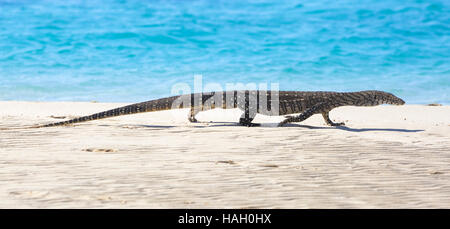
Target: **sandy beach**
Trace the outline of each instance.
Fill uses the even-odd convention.
[[[236,125],[241,111],[217,109],[200,113],[197,117],[200,123],[188,123],[187,118],[188,110],[165,111],[124,116],[66,126],[36,129],[0,130],[0,208],[450,208],[450,106],[404,105],[406,106],[346,107],[337,108],[330,113],[332,120],[347,122],[345,127],[327,127],[319,114],[301,123],[280,127],[274,127],[284,117],[270,117],[258,115],[254,121],[264,125],[250,128]],[[0,102],[0,128],[17,127],[54,122],[89,114],[124,105],[116,103],[62,102],[9,102]]]

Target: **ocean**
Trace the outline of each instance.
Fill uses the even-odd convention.
[[[267,84],[278,84],[280,90],[306,90],[339,91],[381,90],[391,92],[404,99],[407,103],[420,104],[437,103],[450,104],[450,0],[353,0],[333,1],[329,0],[311,1],[277,0],[248,1],[238,0],[208,0],[167,1],[145,0],[5,0],[0,0],[0,100],[57,101],[138,102],[173,95],[174,85],[181,84],[193,85],[195,75],[202,75],[202,85],[214,84],[224,87],[228,84]]]

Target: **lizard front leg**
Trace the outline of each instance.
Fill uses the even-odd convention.
[[[341,126],[346,124],[343,122],[338,123],[334,123],[329,117],[329,111],[325,111],[327,112],[322,112],[322,115],[324,119],[327,124],[327,125],[332,126]]]

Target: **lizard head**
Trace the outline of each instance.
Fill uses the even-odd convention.
[[[405,101],[398,97],[390,93],[381,91],[367,91],[368,95],[369,93],[370,100],[369,98],[370,103],[373,103],[371,105],[389,104],[396,105],[404,105],[405,103]]]

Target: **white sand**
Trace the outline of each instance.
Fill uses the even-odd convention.
[[[125,116],[83,123],[73,126],[20,130],[0,130],[0,208],[399,208],[450,208],[450,106],[439,106],[405,105],[407,106],[343,107],[331,111],[331,118],[337,121],[346,121],[347,127],[327,127],[319,114],[302,123],[279,128],[273,126],[283,118],[259,116],[254,121],[263,123],[263,127],[248,128],[235,125],[241,113],[236,110],[214,110],[201,113],[197,116],[202,123],[191,124],[187,120],[187,110],[156,112]],[[49,116],[63,116],[74,117],[114,108],[124,104],[110,104],[71,102],[0,102],[0,128],[13,127],[62,121]]]

